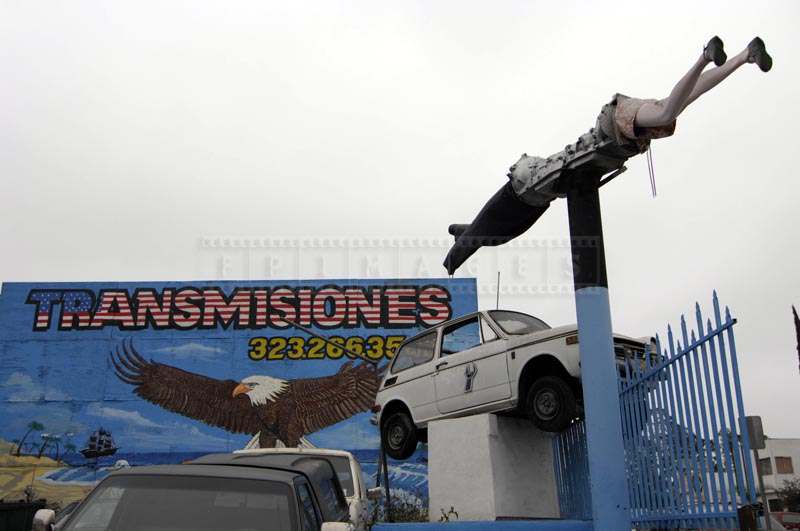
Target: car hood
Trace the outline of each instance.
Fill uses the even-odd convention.
[[[507,334],[508,340],[508,347],[513,348],[530,343],[546,341],[559,337],[577,333],[577,325],[564,325],[532,333],[516,335]]]
[[[568,335],[577,334],[577,324],[570,324],[554,327],[550,329],[522,335],[509,335],[509,340],[515,346],[527,343],[534,342],[544,341],[555,338]],[[639,344],[643,346],[647,345],[652,339],[648,337],[642,337],[636,338],[621,334],[613,333],[614,340],[621,340]]]

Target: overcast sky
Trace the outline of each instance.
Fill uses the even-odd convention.
[[[602,190],[614,329],[635,336],[660,332],[698,300],[708,308],[713,288],[738,317],[737,333],[747,413],[762,415],[767,434],[800,438],[800,378],[790,306],[800,302],[798,233],[800,182],[797,176],[800,2],[672,2],[651,13],[642,2],[372,2],[114,2],[14,2],[0,1],[0,250],[0,281],[153,280],[243,278],[238,269],[227,270],[200,243],[207,236],[388,238],[445,237],[448,223],[470,221],[484,201],[504,182],[507,169],[523,152],[545,156],[558,150],[591,127],[602,105],[616,92],[642,97],[665,97],[711,36],[719,33],[732,57],[756,35],[763,36],[776,64],[768,75],[748,64],[679,117],[676,136],[653,143],[658,198],[651,199],[645,158],[630,159],[629,171]],[[516,298],[513,305],[557,325],[575,321],[571,294]],[[565,201],[558,201],[526,237],[537,242],[568,236]],[[428,274],[445,276],[438,249]],[[479,269],[479,283],[493,281],[494,272]],[[494,296],[485,294],[481,305],[494,305]],[[262,267],[248,277],[264,276]]]

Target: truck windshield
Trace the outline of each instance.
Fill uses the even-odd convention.
[[[504,310],[489,311],[489,314],[492,318],[502,329],[506,333],[512,335],[519,335],[532,333],[550,329],[549,325],[539,319],[524,313]]]
[[[230,531],[251,530],[288,531],[296,529],[294,504],[289,485],[271,481],[195,476],[144,475],[111,477],[100,484],[65,527],[65,531],[183,531],[206,530]]]

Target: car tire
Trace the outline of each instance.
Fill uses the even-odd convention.
[[[387,455],[393,459],[400,460],[409,459],[416,449],[418,441],[417,429],[409,414],[404,411],[391,414],[382,425],[381,436],[384,446]]]
[[[526,393],[525,408],[526,414],[538,429],[547,432],[560,432],[567,428],[577,415],[577,403],[575,395],[570,386],[562,378],[555,376],[544,376],[534,381]]]

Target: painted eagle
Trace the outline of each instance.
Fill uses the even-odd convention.
[[[165,409],[231,432],[258,435],[260,448],[275,447],[278,441],[289,447],[298,446],[304,436],[337,423],[372,407],[380,382],[379,371],[365,362],[354,366],[352,361],[346,363],[333,375],[316,378],[284,380],[262,375],[252,375],[240,381],[216,379],[143,358],[130,341],[110,354],[117,378],[134,387],[134,394]]]

